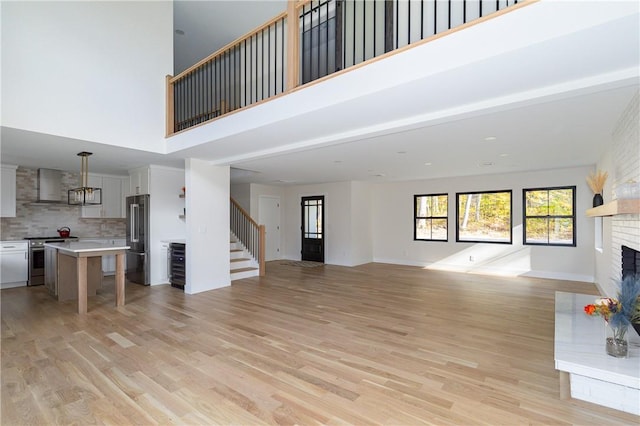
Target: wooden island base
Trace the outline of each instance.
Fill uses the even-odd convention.
[[[87,285],[86,292],[86,296],[95,296],[97,291],[102,285],[102,262],[100,257],[83,258],[79,258],[62,253],[58,253],[58,293],[57,297],[58,301],[78,300],[78,273],[77,260],[81,259],[85,259],[87,266],[86,281]]]
[[[78,314],[87,314],[87,296],[96,294],[96,290],[101,283],[102,278],[101,265],[103,255],[115,255],[116,259],[115,290],[116,295],[115,306],[123,306],[125,299],[124,293],[125,289],[124,261],[125,253],[129,246],[112,243],[78,242],[66,242],[64,243],[45,243],[45,248],[57,250],[58,258],[58,274],[63,273],[63,276],[58,275],[58,284],[59,300],[65,300],[60,298],[60,292],[64,291],[72,299],[74,295],[78,301]],[[75,286],[75,292],[69,288]],[[60,269],[64,267],[64,273]]]

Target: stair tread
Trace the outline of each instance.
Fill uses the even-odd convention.
[[[232,262],[236,262],[249,261],[252,259],[248,258],[233,258],[229,260]]]
[[[244,267],[246,268],[232,269],[231,268],[231,273],[238,273],[243,272],[259,270],[255,267]]]
[[[230,252],[241,252],[244,250],[240,249],[231,249]]]

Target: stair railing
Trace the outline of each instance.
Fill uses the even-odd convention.
[[[402,51],[410,46],[420,45],[534,3],[539,0],[475,0],[471,1],[449,0],[288,0],[286,11],[208,56],[175,76],[166,76],[166,133],[167,137],[231,113],[297,90],[300,86],[348,71],[363,63],[379,59]]]
[[[251,255],[256,259],[259,264],[259,276],[265,276],[265,242],[266,234],[264,225],[260,225],[252,219],[248,213],[231,197],[230,210],[230,220],[231,230],[244,246]]]

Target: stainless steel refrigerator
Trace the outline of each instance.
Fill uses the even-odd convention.
[[[126,229],[126,244],[131,247],[126,251],[126,279],[131,282],[146,285],[150,285],[149,256],[149,194],[130,196],[126,198],[126,210],[127,214]]]

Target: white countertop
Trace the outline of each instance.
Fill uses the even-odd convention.
[[[555,307],[556,311],[555,336],[555,365],[557,370],[590,377],[636,389],[640,388],[640,346],[638,336],[633,328],[629,327],[627,334],[629,341],[629,358],[616,358],[606,354],[605,345],[605,320],[601,317],[592,317],[584,313],[584,306],[595,302],[599,296],[560,292],[556,292]]]
[[[130,248],[130,246],[119,244],[109,241],[105,241],[101,242],[97,241],[91,242],[71,241],[60,243],[45,243],[44,246],[58,249],[59,251],[77,254],[78,253],[100,252],[105,251],[112,251],[125,250]]]

